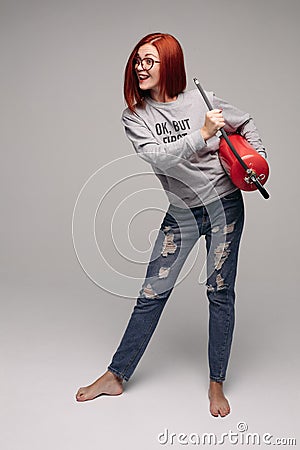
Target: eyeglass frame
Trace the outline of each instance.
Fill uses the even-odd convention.
[[[136,70],[139,66],[140,64],[142,67],[142,69],[148,71],[152,69],[155,63],[160,63],[160,61],[154,60],[154,59],[150,57],[146,57],[141,59],[142,58],[135,57],[133,61],[134,69]],[[152,61],[152,65],[147,69],[144,67],[143,62],[145,60],[150,60]]]

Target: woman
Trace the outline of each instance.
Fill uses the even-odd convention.
[[[219,139],[216,135],[223,126],[227,132],[239,131],[259,152],[266,153],[253,121],[249,115],[232,106],[211,93],[206,93],[214,107],[209,113],[197,89],[186,92],[186,77],[183,53],[179,42],[170,34],[154,33],[143,37],[130,54],[125,71],[124,94],[128,106],[123,113],[122,120],[127,135],[139,156],[150,163],[161,182],[170,202],[154,246],[144,282],[123,337],[106,372],[91,385],[78,390],[76,397],[78,401],[90,400],[101,394],[118,395],[123,392],[123,380],[128,381],[142,356],[153,333],[187,256],[201,235],[205,235],[207,255],[207,295],[209,303],[209,357],[210,379],[209,391],[210,411],[213,416],[226,416],[231,410],[223,391],[223,387],[230,353],[234,324],[235,283],[239,245],[244,221],[244,210],[241,192],[232,183],[220,164],[218,156]]]

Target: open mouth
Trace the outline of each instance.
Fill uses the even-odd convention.
[[[143,81],[149,78],[151,76],[143,74],[138,74],[138,79],[141,81]]]

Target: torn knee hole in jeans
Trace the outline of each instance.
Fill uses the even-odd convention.
[[[151,284],[148,283],[144,289],[143,288],[143,293],[146,299],[147,298],[152,299],[156,297],[157,295],[155,291],[153,289],[151,285]]]
[[[221,243],[218,245],[214,251],[214,255],[215,257],[214,262],[214,266],[216,270],[220,270],[228,257],[230,253],[230,249],[229,248],[230,242],[224,242],[226,243]]]
[[[223,228],[223,234],[226,235],[232,233],[234,231],[235,223],[237,222],[233,222],[229,224],[226,224]],[[214,234],[219,232],[220,231],[220,227],[219,225],[215,225],[211,230]]]
[[[159,273],[158,275],[160,279],[167,278],[168,276],[170,271],[170,267],[162,267],[159,269]]]
[[[223,233],[224,235],[232,233],[234,231],[234,227],[236,222],[231,222],[233,223],[227,224],[225,225],[223,231]]]
[[[174,235],[171,231],[170,233],[171,228],[170,226],[166,226],[163,231],[165,234],[164,242],[163,243],[163,247],[161,252],[162,256],[166,257],[169,254],[174,254],[177,248],[177,246],[174,242]]]
[[[219,291],[226,288],[226,286],[224,282],[224,279],[221,274],[218,274],[216,277],[216,290]],[[215,292],[215,288],[212,284],[208,284],[207,287],[207,291],[210,292]]]
[[[218,274],[216,278],[217,290],[217,291],[223,289],[225,286],[224,282],[224,278],[220,275],[222,274]]]

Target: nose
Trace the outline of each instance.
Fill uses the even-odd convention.
[[[139,61],[138,66],[137,64],[136,69],[137,71],[144,70],[144,69],[142,65],[142,61]]]

